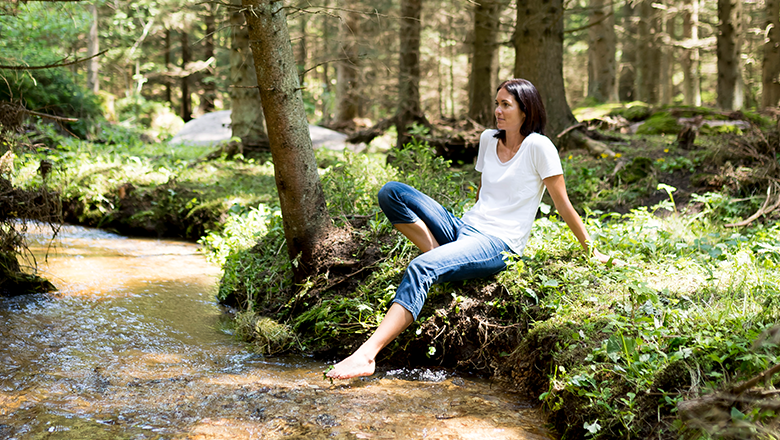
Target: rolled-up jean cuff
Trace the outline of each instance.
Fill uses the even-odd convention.
[[[395,299],[391,302],[393,303],[397,303],[398,304],[408,311],[413,315],[413,320],[416,321],[419,314],[421,310],[417,310],[409,305],[403,301],[399,299]]]

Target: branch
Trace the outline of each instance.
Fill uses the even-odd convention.
[[[73,61],[65,63],[56,63],[48,65],[40,66],[8,66],[0,65],[0,69],[7,70],[38,70],[54,68],[58,67],[62,67],[71,65],[86,61],[104,54],[110,49],[106,49],[96,54],[85,58],[77,59]],[[33,0],[36,1],[56,1],[54,0]],[[81,1],[79,0],[65,0],[68,1]],[[55,0],[60,1],[62,0]]]
[[[578,28],[567,30],[564,31],[564,34],[574,33],[577,32],[587,29],[596,25],[602,22],[611,16],[614,15],[614,12],[610,12],[603,17],[598,20]]]
[[[33,111],[22,108],[21,111],[28,114],[41,117],[50,119],[63,122],[75,122],[79,120],[75,118],[71,118],[61,117]],[[40,0],[38,1],[44,1]]]
[[[777,364],[772,367],[766,370],[748,381],[736,386],[731,390],[733,394],[738,395],[751,388],[766,378],[769,377],[778,372],[780,372],[780,364]]]
[[[748,218],[740,222],[736,223],[726,224],[725,227],[740,227],[748,225],[761,216],[770,213],[779,207],[780,207],[780,195],[778,195],[778,198],[775,204],[771,207],[767,209],[767,207],[771,199],[771,194],[772,184],[767,189],[767,196],[765,201],[763,205],[756,213],[752,215]]]

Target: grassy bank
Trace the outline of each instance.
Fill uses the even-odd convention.
[[[523,258],[512,259],[509,270],[489,279],[434,286],[419,320],[381,354],[380,365],[444,365],[492,375],[529,396],[538,397],[554,424],[565,438],[709,437],[778,438],[777,397],[772,391],[775,375],[736,394],[734,386],[780,363],[776,324],[780,315],[780,225],[775,217],[761,218],[745,227],[725,227],[757,212],[764,200],[766,183],[777,177],[766,158],[777,160],[777,133],[754,133],[738,137],[716,136],[701,138],[693,151],[679,150],[670,136],[625,137],[613,146],[619,158],[594,158],[579,150],[562,154],[570,195],[584,217],[598,248],[628,264],[610,268],[591,262],[546,200]],[[296,349],[331,360],[350,352],[379,324],[407,264],[418,251],[392,228],[376,206],[375,194],[387,180],[400,180],[422,189],[458,215],[472,204],[478,176],[470,169],[453,169],[421,144],[399,153],[392,166],[385,165],[384,155],[318,152],[321,175],[335,229],[327,239],[333,251],[328,271],[301,285],[292,285],[273,181],[273,167],[264,160],[203,159],[205,150],[128,142],[96,144],[62,140],[17,158],[15,182],[29,187],[44,184],[36,171],[42,158],[56,165],[46,184],[59,187],[75,221],[127,232],[198,238],[210,257],[225,268],[218,299],[237,308],[236,333],[264,354]],[[739,149],[763,136],[768,148],[752,159]]]

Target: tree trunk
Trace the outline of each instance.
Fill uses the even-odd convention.
[[[330,65],[327,61],[322,64],[322,77],[323,91],[321,99],[322,106],[321,111],[322,115],[321,124],[328,126],[331,122],[331,98],[332,90],[331,79],[329,73]],[[319,57],[327,59],[331,58],[329,49],[330,35],[330,28],[328,24],[328,20],[321,20],[322,24],[322,48]],[[323,8],[329,8],[329,0],[324,0]]]
[[[623,17],[622,19],[625,36],[621,40],[622,47],[621,54],[621,58],[620,75],[618,87],[618,97],[620,101],[632,101],[636,99],[635,83],[636,77],[636,59],[637,37],[637,26],[634,19],[634,8],[632,0],[626,0],[623,6]]]
[[[232,10],[230,20],[232,37],[230,59],[230,77],[232,86],[230,90],[231,106],[231,124],[232,136],[240,138],[243,146],[264,149],[268,148],[269,141],[264,124],[264,115],[259,91],[257,87],[257,78],[253,59],[249,43],[249,36],[243,13],[237,8]],[[232,0],[232,4],[240,6],[242,0]]]
[[[299,15],[299,26],[300,36],[298,40],[297,50],[295,53],[299,76],[299,80],[300,84],[304,84],[306,70],[308,63],[307,36],[308,14],[304,13]]]
[[[165,66],[166,70],[170,70],[171,64],[171,30],[166,28],[165,33],[165,39],[164,58]],[[171,79],[166,77],[165,82],[165,92],[166,100],[171,106],[173,109],[172,84]]]
[[[546,133],[554,143],[558,143],[557,135],[570,126],[577,122],[566,101],[563,77],[563,9],[562,0],[528,0],[523,7],[518,7],[517,18],[517,26],[514,43],[516,52],[514,71],[515,77],[526,79],[534,84],[543,99],[548,118]]]
[[[396,146],[400,148],[412,139],[407,128],[414,122],[421,122],[425,120],[421,110],[419,89],[420,77],[420,41],[422,0],[401,0],[400,48],[399,71],[399,88],[398,105],[396,115],[397,141]]]
[[[588,30],[589,37],[588,56],[588,96],[600,102],[617,101],[615,57],[616,53],[616,39],[614,25],[614,9],[612,0],[593,0],[589,3],[592,10],[589,19],[590,26]]]
[[[360,29],[360,14],[354,10],[356,5],[352,3],[347,3],[346,9],[340,13],[341,21],[340,36],[341,46],[337,64],[337,104],[335,126],[354,126],[354,119],[358,117],[359,103],[360,96],[358,87],[359,69],[359,53],[358,40]]]
[[[89,29],[87,46],[88,56],[94,56],[99,53],[98,20],[98,11],[95,3],[92,3],[87,7],[92,17],[92,21]],[[87,88],[96,94],[99,90],[99,57],[94,57],[88,61],[87,68]]]
[[[639,20],[637,28],[638,30],[637,53],[641,56],[638,56],[636,67],[636,90],[637,94],[636,99],[652,104],[658,102],[658,77],[660,60],[658,54],[658,49],[656,44],[657,20],[652,6],[653,0],[643,0],[638,4]]]
[[[201,84],[203,91],[202,98],[199,106],[202,113],[206,113],[214,111],[215,107],[216,93],[216,85],[214,81],[214,77],[215,71],[213,67],[209,67],[206,71],[199,75]],[[215,23],[215,16],[216,4],[210,3],[205,3],[206,11],[205,21],[206,27],[206,34],[204,38],[204,58],[207,60],[215,56],[214,34],[216,30]]]
[[[498,34],[501,15],[507,4],[504,0],[485,0],[477,3],[474,8],[474,43],[472,55],[471,72],[469,79],[469,106],[468,117],[484,126],[491,126],[494,118],[494,111],[495,87],[494,60],[497,47],[496,40]]]
[[[742,39],[742,0],[718,0],[718,14],[719,22],[717,40],[717,69],[718,73],[717,86],[717,106],[725,110],[737,110],[742,108],[744,101],[743,83],[741,75],[741,68],[740,55]]]
[[[762,107],[776,107],[780,101],[780,0],[766,0],[766,23],[764,28],[767,35],[767,39],[764,45],[763,60],[763,69],[762,80],[763,84],[762,101]]]
[[[299,82],[297,69],[286,21],[286,15],[283,2],[268,0],[242,0],[245,12],[261,98],[267,126],[289,257],[299,264],[294,264],[295,279],[300,282],[310,275],[315,267],[318,243],[332,227],[319,177]]]
[[[674,54],[674,49],[672,45],[672,38],[675,32],[674,25],[674,16],[667,11],[673,7],[672,0],[664,0],[662,4],[664,7],[661,11],[659,21],[662,31],[658,39],[659,53],[661,60],[659,65],[660,71],[660,102],[664,105],[671,105],[673,100],[674,92],[673,88]]]
[[[191,99],[189,87],[190,76],[185,76],[181,78],[181,90],[182,94],[181,115],[184,122],[186,122],[192,119]],[[188,39],[188,34],[189,33],[182,31],[180,36],[182,55],[182,68],[187,70],[187,65],[190,61],[190,49]]]
[[[699,42],[698,33],[699,17],[699,0],[684,0],[683,27],[683,38],[686,45],[690,45],[691,49],[684,49],[681,59],[681,63],[684,74],[683,84],[684,104],[688,105],[701,106],[701,95],[699,65],[699,50],[698,46]]]

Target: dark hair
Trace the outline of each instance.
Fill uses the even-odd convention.
[[[504,81],[497,89],[497,92],[504,89],[512,95],[518,103],[521,110],[525,113],[526,117],[524,122],[520,128],[520,132],[524,137],[534,132],[544,134],[547,118],[543,102],[539,93],[535,87],[531,82],[524,79],[515,78]],[[504,130],[500,130],[494,137],[506,141],[506,135]]]

